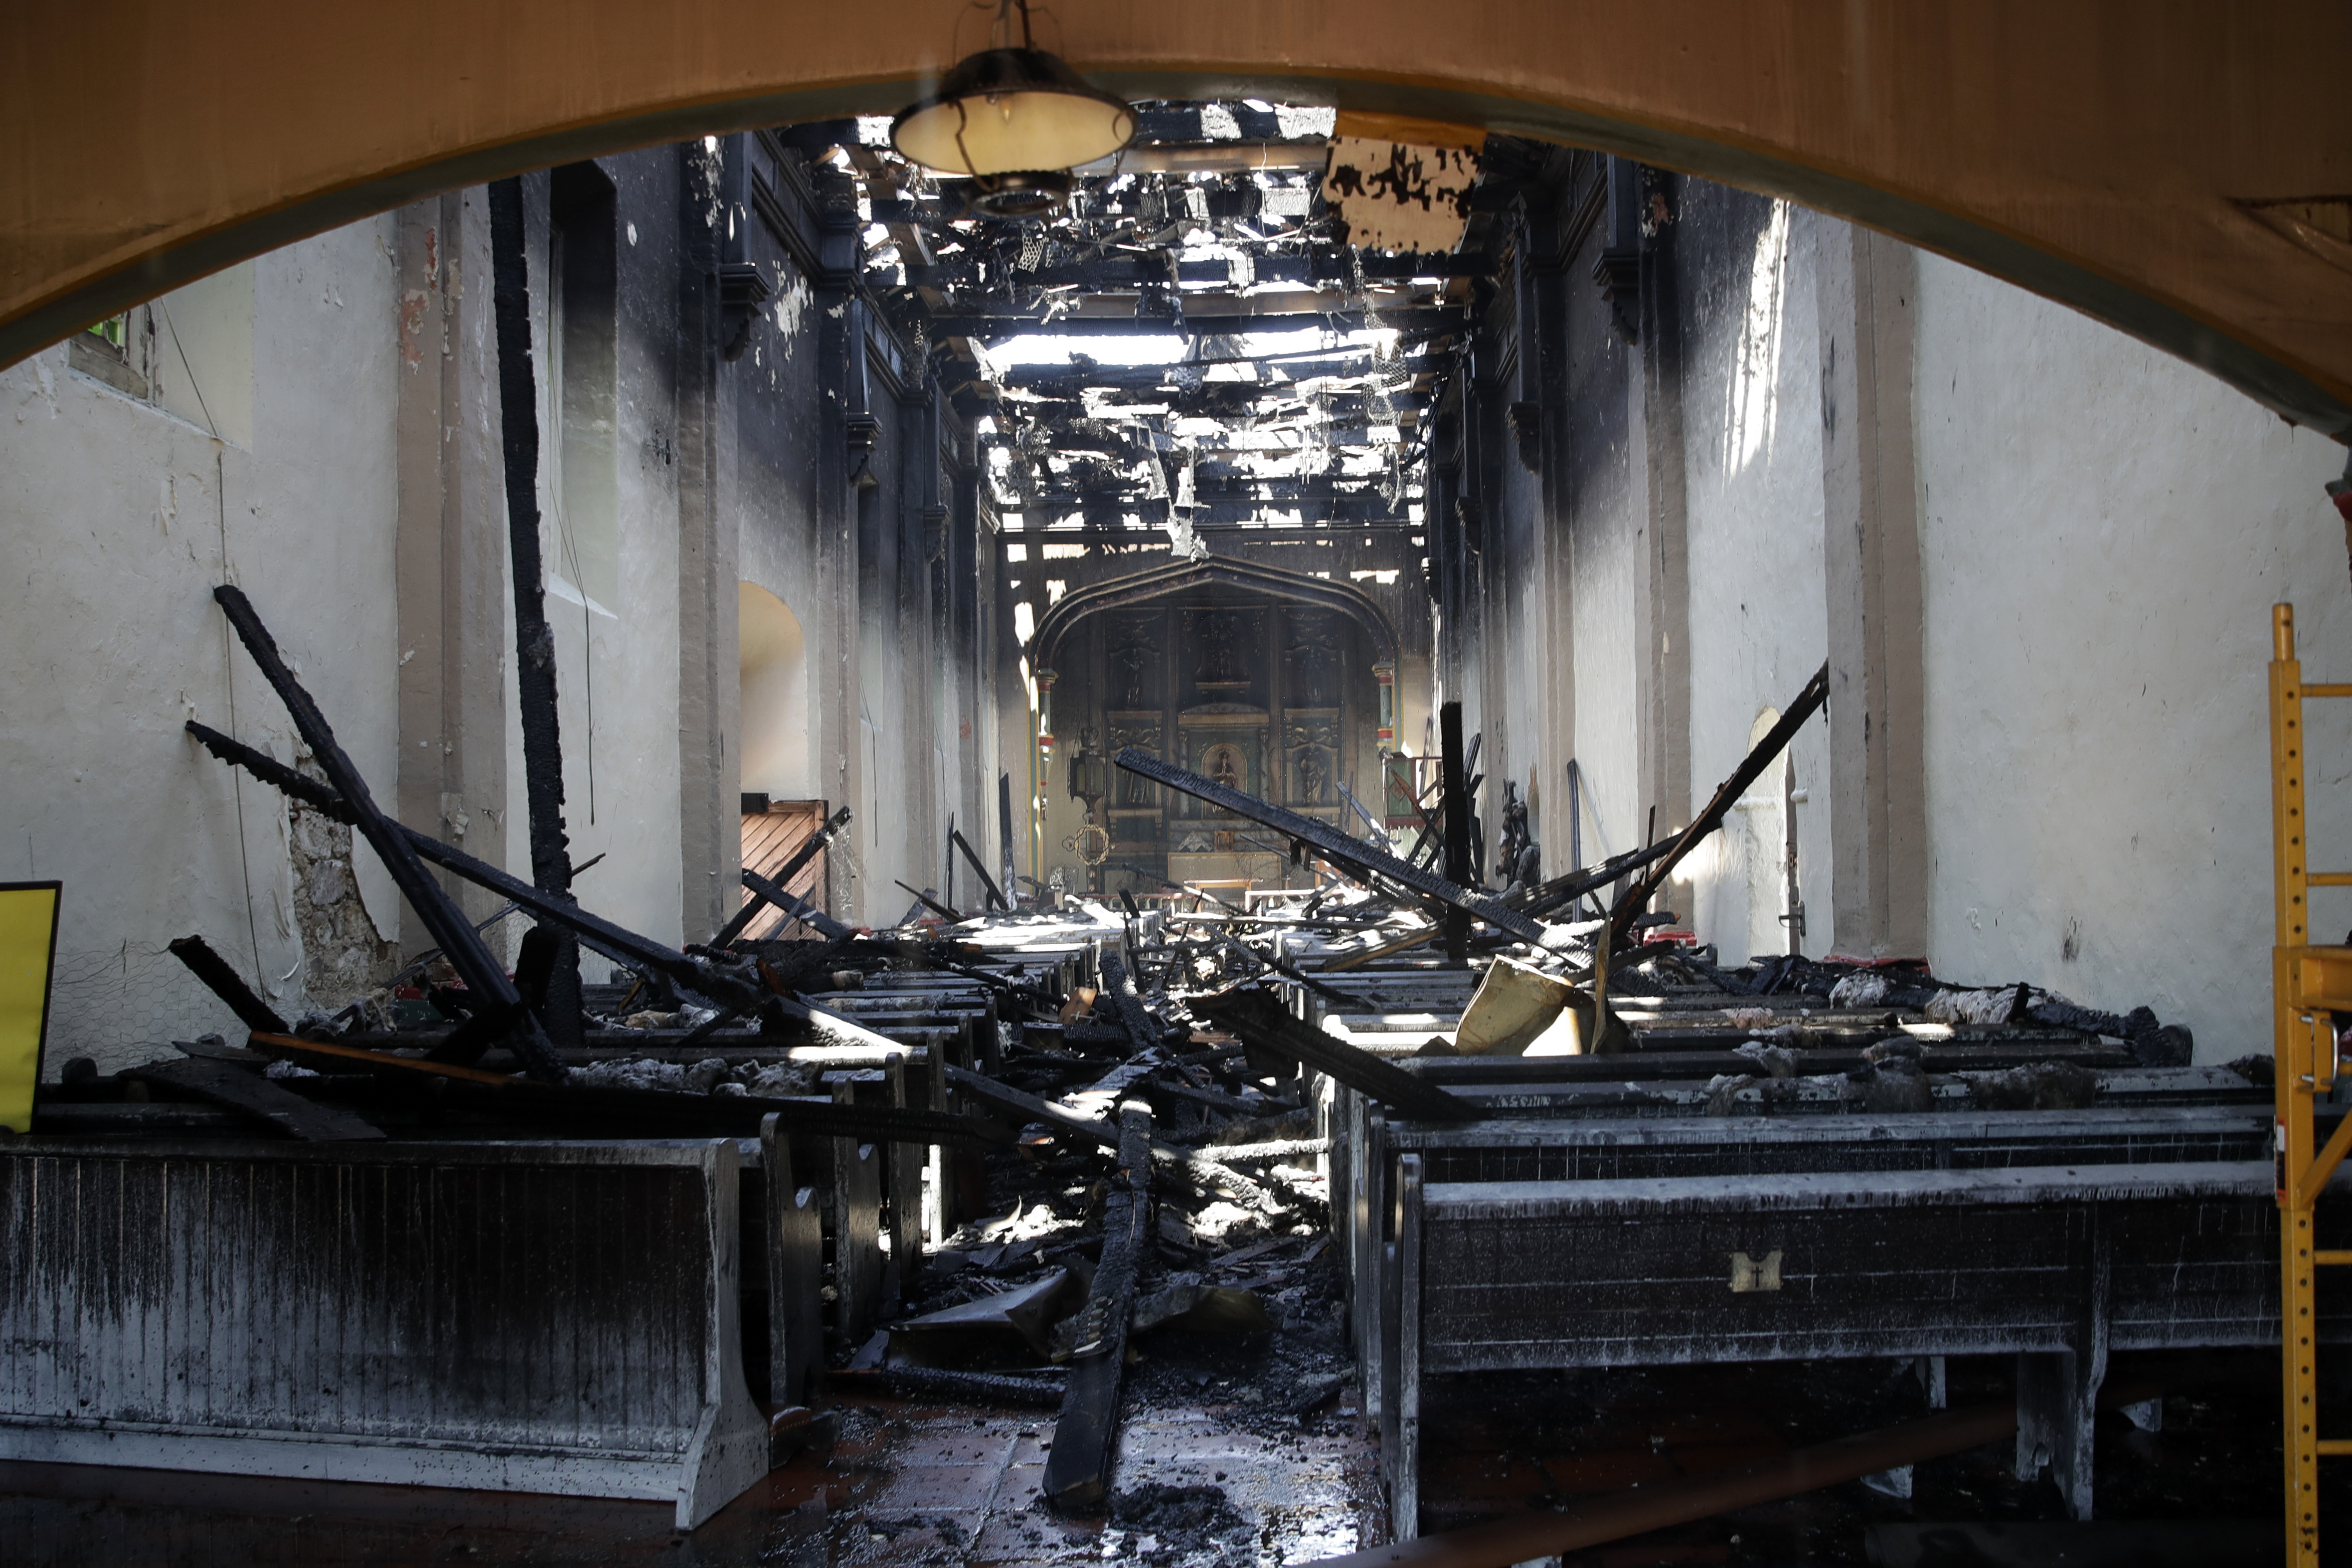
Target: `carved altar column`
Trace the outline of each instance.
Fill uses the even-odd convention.
[[[1050,765],[1055,739],[1052,730],[1052,690],[1056,679],[1056,671],[1041,668],[1036,673],[1038,693],[1037,743],[1039,758],[1039,777],[1041,784],[1050,776]]]
[[[1382,758],[1393,752],[1396,722],[1395,677],[1396,668],[1392,661],[1378,661],[1372,667],[1378,687],[1379,701],[1378,750]]]

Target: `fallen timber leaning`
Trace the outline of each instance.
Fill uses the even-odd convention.
[[[597,951],[633,968],[652,968],[688,990],[721,1005],[751,1013],[769,1004],[789,1002],[751,982],[550,896],[528,883],[415,829],[385,819],[416,856],[513,900],[537,917],[569,928]],[[186,731],[216,755],[341,822],[355,821],[349,805],[336,791],[207,726],[190,720]]]
[[[412,837],[377,808],[359,771],[341,747],[323,712],[285,664],[274,638],[241,589],[221,584],[213,595],[253,661],[273,687],[329,781],[343,816],[383,862],[400,890],[495,1024],[511,1034],[518,1055],[533,1073],[560,1082],[566,1073],[538,1020],[524,1005],[514,983],[440,885],[425,872]]]
[[[1146,752],[1129,746],[1113,759],[1120,768],[1259,823],[1300,844],[1307,845],[1333,863],[1386,880],[1472,915],[1522,941],[1539,942],[1546,930],[1540,923],[1491,898],[1416,867],[1315,820],[1295,814],[1203,776],[1166,763]]]

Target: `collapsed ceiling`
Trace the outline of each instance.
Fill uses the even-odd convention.
[[[800,127],[789,139],[853,174],[859,184],[868,289],[910,340],[935,349],[946,384],[981,422],[993,503],[1006,529],[1169,530],[1181,546],[1195,525],[1295,528],[1419,521],[1432,413],[1469,327],[1478,280],[1493,273],[1486,216],[1508,202],[1500,174],[1531,163],[1520,144],[1488,148],[1483,174],[1475,153],[1336,140],[1333,110],[1244,101],[1141,104],[1135,142],[1118,157],[1079,169],[1067,206],[1044,220],[974,216],[957,181],[941,179],[898,156],[878,118]],[[1444,238],[1418,252],[1377,251],[1349,243],[1349,235]]]

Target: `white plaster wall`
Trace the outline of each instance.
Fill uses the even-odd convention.
[[[1519,463],[1515,444],[1507,440],[1497,468],[1501,481],[1488,526],[1510,541],[1511,570],[1490,605],[1484,635],[1505,653],[1505,678],[1484,688],[1475,730],[1485,735],[1475,772],[1486,775],[1475,807],[1484,828],[1489,879],[1500,883],[1493,869],[1502,831],[1506,780],[1515,783],[1530,805],[1531,830],[1543,847],[1543,863],[1565,869],[1566,842],[1545,839],[1543,810],[1555,795],[1564,804],[1567,754],[1553,717],[1561,710],[1553,680],[1566,661],[1558,658],[1568,619],[1547,589],[1555,577],[1554,553],[1561,539],[1544,525],[1544,499],[1540,479]],[[1532,385],[1522,385],[1522,395],[1534,397]]]
[[[1695,808],[1739,764],[1761,711],[1786,707],[1826,657],[1819,356],[1811,258],[1807,214],[1717,187],[1697,187],[1686,226],[1706,201],[1743,241],[1733,263],[1693,280],[1684,345],[1690,660],[1691,773]],[[1745,809],[1693,854],[1672,905],[1728,964],[1788,948],[1779,925],[1779,813]],[[1793,749],[1797,784],[1811,799],[1796,807],[1808,952],[1819,956],[1831,933],[1826,722],[1818,719],[1801,732]],[[1773,768],[1748,795],[1778,797],[1781,772]],[[1769,929],[1771,945],[1752,940]]]
[[[1573,512],[1570,580],[1573,585],[1568,622],[1573,645],[1574,750],[1582,784],[1582,849],[1587,865],[1639,846],[1646,830],[1647,806],[1641,778],[1637,662],[1641,656],[1637,596],[1646,591],[1642,567],[1646,519],[1633,517],[1622,488],[1577,507]],[[1625,461],[1622,436],[1607,462],[1619,467]],[[1566,832],[1551,828],[1552,840],[1566,851]],[[1588,469],[1601,470],[1602,463],[1588,458]]]
[[[2297,601],[2304,650],[2315,678],[2352,679],[2344,533],[2320,489],[2344,464],[2340,446],[2291,427],[2197,370],[2002,282],[1922,256],[1916,385],[1926,619],[1927,800],[1931,847],[1930,957],[1937,973],[1958,979],[2032,979],[2099,1007],[2147,1005],[2195,1030],[2200,1060],[2224,1060],[2268,1048],[2268,948],[2273,939],[2265,666],[2273,600]],[[2312,731],[2313,865],[2352,868],[2342,805],[2352,757],[2341,720]],[[2317,929],[2342,929],[2352,910],[2315,902]]]
[[[69,369],[62,346],[0,374],[0,535],[9,542],[0,600],[0,667],[11,672],[0,705],[0,875],[64,880],[48,1070],[86,1053],[107,1070],[167,1054],[171,1037],[236,1026],[163,948],[173,937],[200,932],[276,1000],[282,1012],[303,1007],[283,800],[205,755],[180,730],[195,717],[284,759],[292,756],[291,723],[241,649],[233,650],[210,590],[226,577],[245,588],[362,771],[390,798],[396,751],[394,456],[396,330],[389,216],[297,244],[253,264],[249,370],[239,374],[240,343],[192,354],[197,383],[216,367],[224,409],[249,406],[249,445],[220,440],[164,407],[131,399]],[[392,925],[379,868],[368,867],[371,913]]]

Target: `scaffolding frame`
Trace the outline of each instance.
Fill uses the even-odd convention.
[[[2352,1144],[2352,1116],[2344,1116],[2323,1146],[2316,1137],[2317,1104],[2331,1095],[2341,1068],[2335,1013],[2352,1015],[2352,947],[2311,944],[2307,893],[2313,887],[2352,886],[2352,871],[2313,872],[2308,868],[2303,704],[2311,699],[2352,699],[2352,684],[2305,682],[2296,651],[2293,605],[2274,605],[2270,691],[2277,938],[2273,952],[2275,1182],[2281,1215],[2284,1491],[2287,1561],[2294,1568],[2318,1568],[2317,1468],[2320,1458],[2352,1455],[2352,1440],[2320,1437],[2316,1408],[2315,1279],[2319,1267],[2352,1265],[2352,1251],[2317,1248],[2313,1214],[2316,1200]]]

